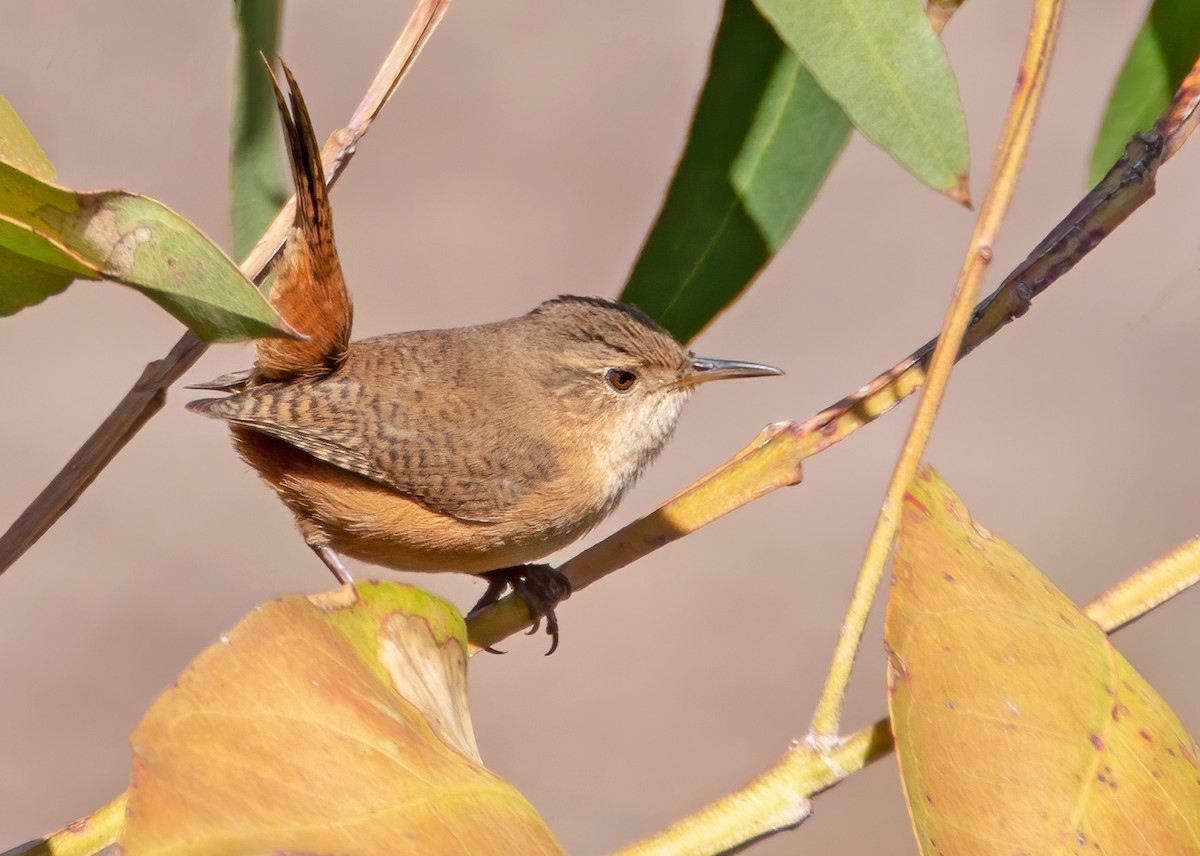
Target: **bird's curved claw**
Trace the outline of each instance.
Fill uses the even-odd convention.
[[[546,656],[554,653],[559,644],[559,626],[554,607],[572,593],[571,584],[565,574],[546,564],[531,564],[495,570],[481,574],[489,583],[485,593],[470,611],[469,616],[497,602],[506,589],[510,589],[523,601],[535,622],[527,635],[533,635],[540,629],[542,617],[546,622],[546,632],[553,640]],[[490,648],[483,648],[493,653],[502,653]]]

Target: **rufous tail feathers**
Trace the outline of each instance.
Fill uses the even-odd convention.
[[[269,299],[276,311],[304,336],[304,340],[265,338],[257,340],[258,359],[252,376],[255,383],[318,377],[334,372],[345,360],[351,332],[352,308],[335,247],[331,210],[320,153],[308,111],[296,81],[288,66],[280,61],[289,88],[290,106],[267,62],[279,108],[282,128],[296,191],[296,210],[294,224],[276,271]]]

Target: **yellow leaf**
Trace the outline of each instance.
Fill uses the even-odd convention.
[[[175,685],[155,702],[132,736],[134,759],[123,843],[125,854],[175,854],[321,852],[344,854],[505,852],[555,855],[562,852],[534,809],[513,787],[482,766],[471,729],[465,694],[466,634],[461,616],[444,602],[417,589],[390,583],[368,583],[317,597],[289,597],[257,608],[191,664]]]
[[[915,479],[905,498],[885,627],[889,656],[890,709],[905,793],[919,843],[924,853],[1012,854],[1073,853],[1172,854],[1200,852],[1200,750],[1166,703],[1112,646],[1107,636],[1018,551],[973,521],[960,499],[928,468]]]

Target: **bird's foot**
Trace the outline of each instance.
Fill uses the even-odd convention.
[[[546,632],[553,639],[546,656],[555,652],[559,642],[559,627],[555,611],[556,605],[572,593],[571,583],[565,574],[546,564],[526,564],[487,572],[479,575],[488,580],[488,589],[467,615],[472,615],[497,602],[506,590],[510,589],[525,603],[535,622],[528,635],[536,633],[540,629],[542,617],[546,622]],[[503,653],[491,648],[486,648],[492,653]]]

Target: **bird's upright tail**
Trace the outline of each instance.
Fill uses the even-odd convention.
[[[352,310],[334,242],[332,215],[318,143],[300,89],[288,66],[280,60],[290,93],[286,97],[268,64],[280,112],[281,123],[296,191],[296,213],[293,227],[275,273],[269,301],[281,316],[306,337],[302,340],[274,338],[257,340],[258,358],[252,381],[258,383],[324,376],[338,369],[346,357],[352,325]]]

